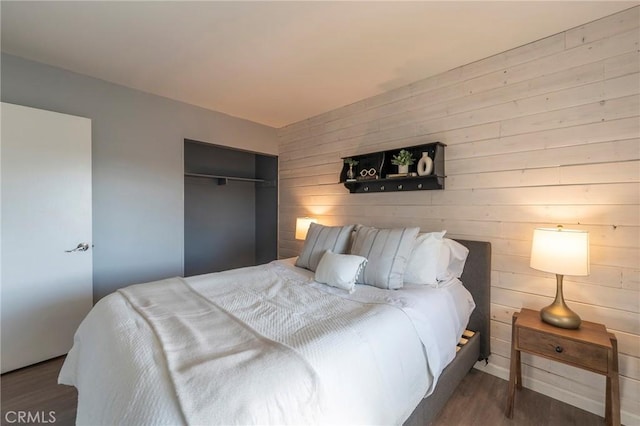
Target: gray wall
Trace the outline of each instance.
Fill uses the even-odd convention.
[[[261,155],[256,155],[256,176],[269,181],[269,183],[256,185],[256,208],[255,212],[256,234],[256,263],[261,265],[277,258],[278,211],[278,189],[277,185],[278,177],[278,158],[276,157]]]
[[[183,208],[183,139],[191,139],[269,154],[278,154],[275,129],[245,120],[149,94],[2,53],[1,68],[1,101],[85,117],[92,119],[93,178],[94,296],[96,300],[124,285],[183,274],[184,213]]]

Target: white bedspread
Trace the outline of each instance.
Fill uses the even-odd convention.
[[[425,395],[431,392],[443,368],[453,359],[457,340],[466,324],[474,302],[458,281],[444,288],[414,287],[393,291],[361,286],[352,294],[313,282],[313,273],[293,267],[290,262],[280,262],[189,278],[168,280],[128,287],[101,300],[82,323],[59,377],[60,383],[75,385],[79,391],[77,423],[85,424],[401,424]]]

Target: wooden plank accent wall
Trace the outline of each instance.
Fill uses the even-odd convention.
[[[310,215],[327,225],[357,223],[385,227],[404,225],[420,226],[424,232],[446,229],[451,237],[490,241],[493,245],[492,296],[492,355],[489,365],[476,367],[504,378],[508,377],[511,314],[523,307],[538,309],[552,302],[555,291],[555,277],[529,268],[529,252],[534,227],[562,225],[591,232],[592,271],[588,277],[565,277],[565,298],[585,320],[603,322],[619,340],[623,423],[640,425],[640,112],[639,7],[634,8],[506,52],[279,129],[280,168],[279,255],[283,258],[298,255],[302,244],[294,239],[295,217]],[[437,141],[446,143],[446,190],[351,195],[338,181],[341,157]],[[598,375],[523,354],[524,385],[597,414],[604,414],[604,380]]]

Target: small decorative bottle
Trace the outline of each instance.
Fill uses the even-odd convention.
[[[349,157],[344,159],[344,164],[348,164],[349,168],[346,173],[346,177],[348,181],[352,181],[355,180],[356,174],[355,176],[355,171],[353,170],[353,166],[355,166],[360,162],[357,160],[352,159],[354,158]]]
[[[422,156],[418,162],[417,167],[417,172],[419,176],[425,176],[431,174],[433,170],[433,160],[429,157],[428,152],[422,152]]]
[[[351,164],[349,164],[349,169],[347,172],[347,179],[352,180],[356,179],[355,178],[355,173],[353,170],[353,165]]]

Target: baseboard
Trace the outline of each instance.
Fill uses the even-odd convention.
[[[603,391],[603,401],[597,401],[566,391],[527,376],[523,374],[523,386],[534,391],[600,416],[604,418],[604,388]],[[503,367],[498,366],[489,362],[486,366],[484,361],[479,361],[473,367],[479,370],[488,373],[508,381],[509,377],[509,370]],[[640,416],[634,414],[621,409],[621,421],[623,425],[640,425]]]

